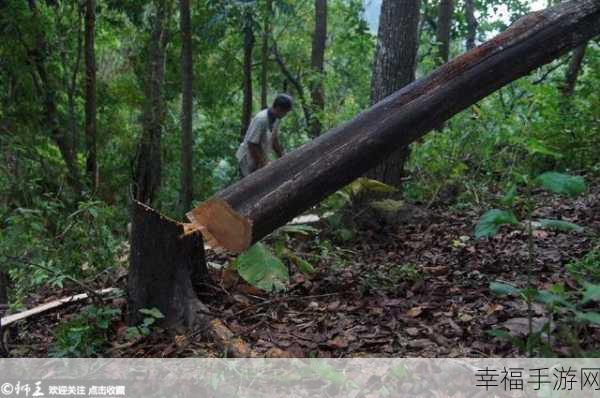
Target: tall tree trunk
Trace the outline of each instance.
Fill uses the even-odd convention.
[[[85,7],[85,42],[84,46],[85,56],[86,77],[85,82],[85,126],[86,148],[86,172],[91,184],[92,192],[95,192],[98,186],[98,176],[96,140],[96,76],[95,53],[94,39],[95,33],[95,12],[96,7],[95,0],[86,0]]]
[[[67,96],[69,119],[70,141],[70,146],[75,152],[78,147],[80,130],[77,121],[76,108],[77,82],[82,55],[84,30],[83,24],[84,14],[83,6],[78,6],[78,21],[79,27],[77,31],[77,46],[74,66],[69,77],[67,71],[65,71],[64,85],[67,87]],[[63,52],[63,59],[62,61],[65,66],[68,64],[68,56],[66,52]]]
[[[254,44],[254,37],[252,25],[253,24],[252,13],[250,9],[246,9],[244,17],[244,26],[243,30],[244,36],[243,81],[243,103],[241,123],[241,137],[240,141],[242,141],[244,137],[251,120],[252,114],[252,55]]]
[[[325,99],[324,98],[324,86],[323,82],[324,76],[324,58],[327,34],[327,0],[315,0],[315,27],[313,37],[311,57],[311,64],[315,78],[312,85],[311,92],[311,97],[313,109],[312,114],[311,127],[310,131],[313,138],[319,136],[322,129],[322,125],[320,119],[324,110]]]
[[[465,0],[465,13],[467,25],[467,32],[466,43],[465,43],[467,51],[472,49],[475,47],[477,31],[478,23],[475,16],[475,5],[474,0]]]
[[[418,30],[420,11],[420,0],[383,0],[380,16],[377,48],[374,62],[371,86],[371,104],[375,104],[397,90],[414,81],[418,46]],[[395,187],[401,187],[404,170],[404,165],[409,155],[409,148],[405,147],[396,151],[388,158],[367,174],[368,178],[373,178]]]
[[[271,33],[272,4],[272,0],[265,0],[265,12],[263,24],[263,31],[261,55],[261,109],[264,109],[268,107],[268,73],[269,51],[269,37]]]
[[[567,97],[572,95],[574,91],[577,79],[581,69],[582,62],[584,58],[587,45],[587,43],[578,47],[572,52],[572,56],[569,65],[568,69],[566,73],[564,85],[562,89],[563,95]]]
[[[167,34],[166,23],[168,12],[167,0],[156,0],[153,2],[154,8],[154,14],[151,18],[152,29],[148,44],[148,57],[146,66],[147,70],[144,79],[145,101],[144,105],[141,137],[136,156],[133,193],[135,198],[140,202],[149,204],[153,203],[160,189],[161,177],[161,135],[164,122],[165,112],[163,97],[163,89],[165,70],[165,54],[167,42]]]
[[[438,58],[437,60],[438,66],[449,61],[450,38],[452,18],[454,7],[454,0],[440,0],[438,12],[438,19],[436,37],[438,45],[438,52],[437,50]]]
[[[188,214],[197,227],[203,227],[218,245],[236,250],[244,250],[250,243],[258,241],[277,228],[371,169],[397,149],[407,146],[444,121],[507,84],[546,64],[600,34],[600,3],[596,0],[571,0],[549,9],[528,14],[513,24],[505,31],[474,49],[455,58],[429,75],[402,88],[361,113],[352,120],[335,128],[230,186]],[[250,231],[242,236],[247,239],[234,241],[242,230]]]
[[[181,200],[182,208],[184,212],[191,207],[193,195],[193,172],[192,168],[193,144],[193,131],[192,118],[193,96],[192,90],[193,84],[192,45],[191,25],[190,0],[180,0],[180,24],[182,39],[181,67],[182,71],[182,104],[181,117],[182,139]]]

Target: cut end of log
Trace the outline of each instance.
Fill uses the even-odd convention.
[[[220,247],[233,252],[239,253],[247,249],[252,244],[252,224],[250,220],[242,216],[230,207],[231,206],[222,199],[213,198],[203,203],[186,214],[187,218],[191,221],[195,228],[201,231],[206,242],[206,244],[212,248],[216,248]]]

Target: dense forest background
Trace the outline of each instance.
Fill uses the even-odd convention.
[[[181,221],[185,212],[239,178],[235,152],[252,115],[269,104],[277,93],[288,92],[295,98],[294,111],[282,121],[282,142],[288,151],[346,121],[388,94],[374,90],[378,38],[376,24],[379,2],[355,0],[302,1],[286,0],[230,1],[224,0],[123,0],[0,0],[0,302],[7,302],[14,312],[77,282],[95,285],[126,263],[130,198],[137,198]],[[370,175],[402,190],[395,198],[427,210],[438,207],[474,215],[468,228],[474,228],[479,216],[505,198],[512,206],[511,192],[528,177],[551,171],[584,176],[590,187],[600,172],[600,44],[597,39],[499,90],[455,117],[412,146],[394,182]],[[425,0],[413,2],[416,45],[414,79],[426,76],[439,65],[492,37],[532,9],[529,0]],[[354,247],[361,227],[330,223],[333,247]],[[322,212],[335,210],[349,197],[340,194],[324,202]],[[598,277],[598,249],[591,237],[582,255],[596,256],[594,279]]]

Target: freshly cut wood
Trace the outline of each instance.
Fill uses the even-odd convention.
[[[218,198],[213,198],[203,203],[201,207],[194,209],[187,214],[187,216],[193,224],[198,226],[206,242],[209,247],[221,247],[236,252],[242,251],[250,245],[251,241],[251,221],[235,212],[227,202]]]
[[[220,192],[208,202],[193,210],[194,222],[215,236],[214,231],[219,231],[216,239],[222,246],[240,250],[248,246],[237,241],[240,223],[226,221],[235,218],[225,206],[219,211],[212,205],[217,199],[225,202],[251,227],[251,238],[247,240],[248,244],[259,240],[294,217],[374,167],[396,149],[406,146],[454,115],[510,82],[555,59],[600,33],[600,0],[572,0],[543,11],[535,12],[523,17],[498,36],[442,66],[428,76],[402,88],[345,124],[333,129]],[[229,239],[237,240],[230,244]]]
[[[163,216],[155,210],[135,200],[133,205],[130,260],[130,269],[128,277],[128,322],[133,325],[138,323],[145,317],[139,310],[157,308],[165,317],[163,324],[168,327],[175,327],[181,325],[192,328],[207,323],[204,315],[208,312],[206,308],[198,299],[195,289],[207,276],[202,235],[198,230],[186,231],[185,225]]]

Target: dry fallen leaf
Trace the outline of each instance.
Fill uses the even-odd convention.
[[[488,316],[498,311],[500,311],[504,309],[505,308],[501,305],[496,303],[492,303],[485,305],[483,308]]]
[[[468,322],[472,321],[474,317],[471,315],[463,313],[459,315],[459,319],[464,322]]]
[[[181,347],[183,345],[187,342],[187,337],[184,335],[176,335],[175,338],[175,343],[177,347]]]
[[[434,266],[432,267],[423,267],[423,271],[430,274],[435,276],[439,276],[447,274],[449,270],[449,266]]]
[[[342,348],[346,348],[348,345],[348,340],[343,336],[338,335],[334,338],[328,341],[327,344],[329,347],[341,349]]]
[[[419,306],[416,306],[407,311],[407,313],[406,314],[411,317],[418,317],[423,311],[423,307]]]
[[[419,333],[419,329],[414,327],[408,327],[410,328],[406,328],[405,330],[408,335],[412,337],[416,337]]]

